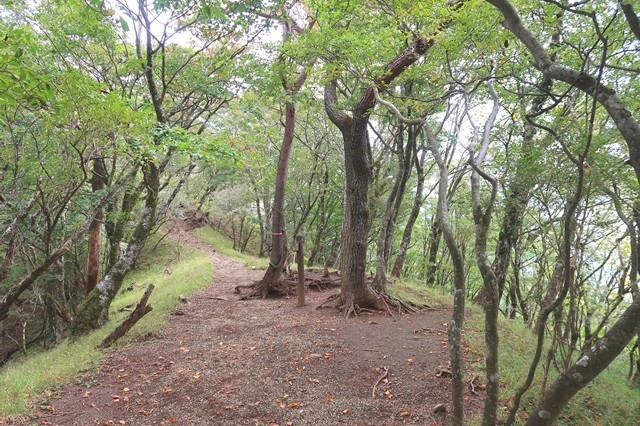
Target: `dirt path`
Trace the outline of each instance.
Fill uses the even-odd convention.
[[[304,425],[438,425],[446,419],[433,417],[432,408],[440,402],[448,406],[450,379],[435,377],[439,367],[445,367],[448,359],[445,330],[451,311],[441,310],[408,316],[363,315],[356,319],[344,320],[332,309],[313,309],[331,293],[309,292],[305,308],[295,308],[295,299],[239,301],[233,290],[236,285],[251,283],[261,277],[261,272],[248,270],[237,262],[217,253],[183,229],[176,229],[172,237],[206,252],[215,264],[215,279],[208,287],[189,297],[187,304],[180,306],[180,316],[175,314],[157,339],[112,350],[99,369],[86,373],[79,382],[62,388],[48,404],[50,408],[39,413],[38,424],[73,425]],[[473,411],[479,409],[480,400],[471,394],[466,406]],[[385,374],[385,367],[389,372],[377,385],[374,397],[373,386]]]

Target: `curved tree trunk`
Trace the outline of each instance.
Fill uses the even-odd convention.
[[[450,351],[452,378],[452,414],[451,423],[456,426],[462,426],[464,422],[464,381],[462,339],[462,331],[464,324],[465,294],[465,271],[463,254],[458,246],[450,223],[448,194],[447,190],[449,174],[445,163],[438,149],[437,143],[431,129],[427,127],[428,146],[434,157],[439,169],[439,173],[437,215],[443,235],[453,263],[454,305],[452,317],[448,331],[448,339],[450,347]]]
[[[285,106],[285,125],[282,145],[280,150],[275,187],[275,192],[272,210],[272,239],[270,261],[267,269],[259,287],[261,297],[265,298],[273,285],[277,283],[280,279],[287,255],[287,247],[284,211],[285,192],[288,170],[288,163],[290,156],[295,130],[295,105],[291,102],[287,102]]]

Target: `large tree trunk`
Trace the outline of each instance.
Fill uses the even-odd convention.
[[[365,279],[367,247],[369,226],[369,218],[367,205],[369,187],[371,176],[370,151],[367,130],[368,118],[359,116],[353,118],[351,125],[342,131],[344,144],[346,189],[345,208],[341,240],[341,247],[342,253],[340,265],[341,273],[341,299],[344,311],[347,316],[357,307],[376,307],[377,296],[369,289]]]
[[[343,138],[345,161],[346,195],[345,200],[345,214],[342,231],[341,246],[341,298],[343,311],[347,317],[358,307],[373,306],[384,310],[384,305],[367,286],[365,280],[366,259],[369,226],[368,207],[368,193],[372,170],[371,159],[372,155],[367,132],[369,116],[376,103],[376,90],[383,89],[405,70],[419,59],[434,44],[434,40],[418,36],[408,49],[387,64],[385,72],[376,82],[376,86],[369,86],[361,97],[351,116],[337,109],[337,81],[333,80],[325,86],[324,95],[325,110],[329,118],[341,131]]]

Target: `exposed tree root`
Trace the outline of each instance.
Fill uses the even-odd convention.
[[[235,287],[235,292],[240,294],[242,289],[251,289],[250,293],[242,296],[239,300],[247,300],[259,298],[264,299],[271,297],[275,298],[289,295],[294,292],[288,282],[282,279],[280,279],[275,282],[263,279],[249,285],[241,285]]]
[[[240,301],[258,298],[267,298],[271,297],[275,298],[289,296],[297,293],[297,274],[282,275],[276,282],[263,279],[252,284],[236,286],[235,291],[240,294],[243,289],[250,289],[251,292],[241,297]],[[325,277],[323,271],[312,270],[305,273],[305,287],[310,290],[322,291],[340,286],[340,278],[337,273],[333,273]]]
[[[426,310],[435,309],[430,306],[425,304],[416,304],[412,302],[400,299],[385,293],[374,290],[370,290],[371,297],[365,301],[360,303],[356,303],[353,297],[349,297],[345,302],[340,294],[331,296],[315,309],[319,308],[337,299],[335,307],[342,312],[346,319],[353,315],[357,317],[360,313],[387,312],[392,316],[399,314],[408,313],[408,314],[420,312]]]

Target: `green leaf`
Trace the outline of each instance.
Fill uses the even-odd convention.
[[[123,31],[128,32],[129,30],[129,26],[127,22],[124,18],[121,17],[120,20],[120,24],[123,30]]]

